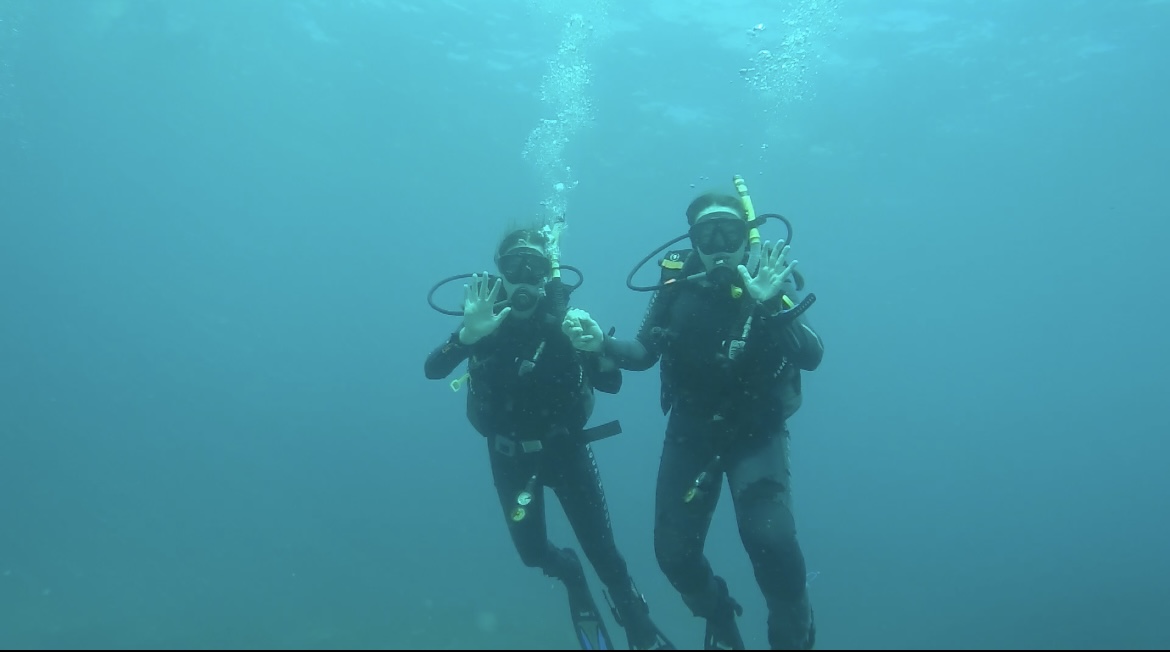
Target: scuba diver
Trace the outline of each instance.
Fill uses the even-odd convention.
[[[815,300],[814,294],[798,299],[805,281],[788,260],[792,233],[788,219],[776,214],[756,216],[742,178],[734,179],[740,197],[715,193],[700,195],[686,210],[690,230],[644,258],[627,276],[627,286],[637,291],[654,291],[636,338],[622,341],[605,335],[591,318],[564,324],[575,348],[612,358],[621,369],[642,371],[661,361],[661,408],[669,416],[657,482],[654,533],[655,553],[661,568],[695,616],[706,620],[705,649],[745,649],[736,619],[743,609],[731,596],[726,581],[714,573],[702,550],[726,475],[741,538],[769,610],[767,632],[770,649],[811,649],[815,642],[815,623],[807,592],[805,560],[797,539],[791,503],[788,420],[801,405],[801,371],[815,371],[824,355],[821,339],[802,315]],[[669,251],[661,261],[661,280],[656,287],[633,286],[632,276],[654,255],[689,236],[693,248]],[[789,232],[784,242],[760,244],[758,228],[767,218],[785,222]]]
[[[550,229],[517,229],[502,238],[494,257],[500,275],[456,275],[438,283],[431,292],[450,280],[469,277],[462,312],[441,309],[428,299],[435,310],[463,317],[462,325],[428,356],[424,365],[427,379],[445,379],[462,361],[468,360],[468,374],[450,385],[455,390],[468,382],[467,417],[486,442],[494,482],[515,548],[526,566],[535,567],[566,585],[575,634],[583,649],[614,649],[587,582],[582,564],[573,548],[557,548],[547,538],[544,486],[554,490],[585,555],[608,590],[612,615],[626,632],[630,649],[675,649],[650,618],[648,605],[634,584],[614,539],[600,476],[590,443],[621,432],[617,421],[585,429],[595,403],[594,389],[616,395],[622,384],[622,371],[601,355],[581,352],[573,348],[561,325],[568,315],[587,314],[567,308],[570,293],[581,285],[567,286],[560,278],[562,268],[581,274],[576,268],[559,264],[556,233]]]

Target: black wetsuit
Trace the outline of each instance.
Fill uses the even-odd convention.
[[[772,649],[810,649],[816,636],[807,593],[805,561],[796,537],[789,480],[787,419],[800,405],[800,370],[815,370],[824,354],[820,339],[802,317],[793,320],[771,315],[780,304],[762,305],[746,293],[734,299],[728,289],[686,281],[655,292],[635,341],[606,340],[604,352],[626,370],[646,370],[661,358],[662,407],[669,415],[656,492],[655,547],[658,563],[694,614],[708,620],[708,646],[713,636],[725,645],[743,646],[734,617],[741,609],[729,595],[725,581],[714,574],[702,550],[725,474],[728,479],[739,530],[769,610],[768,637]],[[689,503],[683,498],[706,470],[705,480]],[[730,353],[737,339],[744,344],[733,360]],[[687,272],[694,271],[696,255],[686,265]],[[744,324],[751,317],[747,338],[742,338]],[[786,294],[798,303],[794,290]]]
[[[467,417],[478,432],[485,437],[495,485],[513,542],[524,564],[563,581],[568,588],[574,614],[593,605],[580,562],[572,548],[557,548],[547,538],[543,486],[553,489],[584,552],[614,600],[615,618],[625,627],[632,649],[666,648],[669,644],[649,618],[646,603],[635,587],[615,543],[599,473],[591,449],[582,433],[594,407],[594,389],[617,394],[623,382],[620,369],[601,370],[599,356],[576,351],[561,330],[561,316],[555,315],[548,299],[544,299],[530,318],[508,317],[496,332],[468,347],[460,344],[457,331],[427,357],[424,371],[429,379],[444,379],[466,358],[470,375]],[[526,489],[532,496],[521,519],[516,520],[517,496]]]

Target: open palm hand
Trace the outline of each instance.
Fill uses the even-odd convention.
[[[738,266],[745,288],[753,298],[760,302],[766,302],[779,295],[783,287],[790,279],[798,262],[794,260],[788,263],[787,258],[791,247],[782,240],[773,245],[766,241],[763,247],[762,259],[755,277],[751,277],[746,267],[742,265]]]

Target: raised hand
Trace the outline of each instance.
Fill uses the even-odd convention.
[[[501,286],[501,280],[497,278],[494,283],[490,282],[488,275],[485,271],[482,275],[473,275],[470,283],[464,286],[465,290],[463,325],[459,333],[459,340],[466,345],[471,345],[494,332],[511,311],[511,307],[506,307],[496,314],[494,309]]]
[[[753,298],[760,302],[766,302],[779,295],[784,285],[788,282],[794,271],[798,261],[786,262],[790,247],[781,240],[774,246],[769,242],[765,242],[763,249],[762,258],[757,274],[753,279],[744,265],[739,265],[738,269],[746,289]]]

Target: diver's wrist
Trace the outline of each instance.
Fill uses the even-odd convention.
[[[454,338],[458,344],[465,347],[474,345],[481,338],[474,338],[468,334],[466,326],[460,328],[455,338]]]
[[[781,315],[784,309],[783,292],[771,298],[759,302],[759,308],[765,317],[775,317]]]
[[[612,334],[607,334],[603,336],[601,345],[598,352],[601,355],[607,357],[613,357],[612,353],[613,345],[615,338]]]

